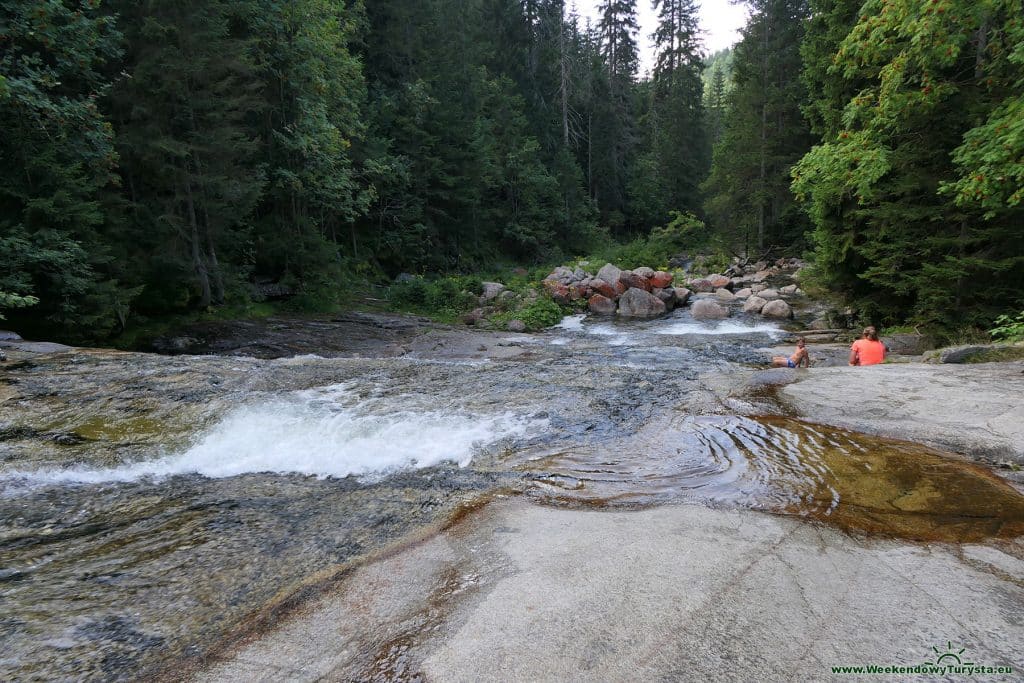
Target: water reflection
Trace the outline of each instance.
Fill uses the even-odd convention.
[[[669,426],[651,426],[610,449],[605,445],[547,454],[519,465],[535,474],[534,496],[551,503],[631,506],[685,500],[700,500],[812,517],[848,529],[920,540],[971,542],[994,537],[1014,537],[1024,533],[1024,496],[983,468],[961,462],[920,445],[874,437],[778,417],[752,419],[733,416],[684,417]]]

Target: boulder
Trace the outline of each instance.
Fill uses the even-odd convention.
[[[935,348],[934,341],[929,337],[925,335],[914,333],[899,333],[883,336],[882,340],[888,348],[890,352],[902,355],[920,355],[929,350]]]
[[[663,271],[657,271],[649,278],[653,288],[664,288],[669,287],[673,280],[673,274]]]
[[[634,271],[622,271],[620,278],[620,282],[624,284],[629,288],[641,289],[645,291],[650,292],[653,288],[649,278],[641,274]]]
[[[829,321],[826,317],[818,317],[813,320],[809,323],[808,328],[812,330],[826,330],[831,329],[831,325]]]
[[[768,288],[760,291],[759,296],[764,299],[768,299],[768,300],[781,298],[779,292],[775,289]]]
[[[673,289],[669,288],[654,288],[651,293],[666,304],[666,310],[671,310],[675,302],[675,294]]]
[[[618,282],[622,271],[611,263],[606,263],[598,272],[595,277],[613,286]]]
[[[766,300],[758,296],[750,296],[744,304],[742,309],[744,313],[760,313],[767,302]]]
[[[482,320],[484,316],[482,308],[477,308],[465,314],[462,318],[463,323],[470,326],[478,324]]]
[[[792,310],[788,303],[781,299],[776,299],[767,302],[761,310],[761,315],[768,318],[787,319],[793,316]]]
[[[404,283],[413,281],[417,279],[416,276],[407,272],[402,272],[397,275],[394,280],[395,283]]]
[[[616,299],[626,292],[628,290],[628,286],[620,280],[614,284],[616,292]]]
[[[527,327],[525,323],[521,320],[517,319],[513,319],[508,323],[507,327],[508,331],[512,332],[521,333],[526,331]]]
[[[732,301],[737,297],[732,292],[727,289],[720,288],[715,291],[715,296],[719,299],[725,301]]]
[[[573,271],[572,276],[574,281],[579,282],[591,276],[585,271],[580,267],[578,267]]]
[[[566,285],[554,280],[544,280],[543,286],[553,300],[560,305],[568,305],[570,302],[570,294],[569,287]]]
[[[673,287],[675,301],[677,306],[682,306],[686,304],[690,298],[692,293],[689,289],[682,287]]]
[[[759,270],[750,276],[750,282],[762,282],[772,275],[771,271],[766,270]]]
[[[745,298],[750,296],[754,293],[751,288],[744,288],[734,293],[737,298]]]
[[[590,282],[592,289],[599,294],[609,299],[614,300],[620,293],[613,284],[609,283],[602,278],[596,278]]]
[[[601,294],[594,294],[588,301],[588,306],[590,311],[595,314],[602,315],[613,315],[616,310],[616,303],[610,298]]]
[[[558,266],[545,278],[545,282],[550,281],[570,280],[574,272],[568,268],[564,266]]]
[[[646,290],[638,288],[630,287],[618,300],[618,315],[625,317],[654,317],[667,312],[665,303]]]
[[[501,283],[495,282],[482,282],[483,290],[480,298],[482,303],[493,300],[506,290],[506,286]]]
[[[689,289],[698,293],[710,293],[715,291],[716,287],[707,279],[700,278],[691,280],[687,284]]]
[[[709,299],[701,299],[694,302],[691,307],[691,314],[694,319],[723,319],[728,317],[728,310],[713,301]]]
[[[12,341],[10,342],[22,341],[22,337],[16,333],[12,331],[0,330],[0,341]]]
[[[784,287],[779,290],[781,294],[785,294],[790,295],[798,293],[798,287],[795,283]]]
[[[647,267],[641,267],[633,269],[633,272],[643,277],[650,279],[655,275],[655,271],[651,268]]]
[[[924,355],[925,362],[933,363],[956,364],[971,362],[974,357],[990,352],[1006,348],[1012,348],[1018,345],[1008,344],[985,344],[983,345],[965,345],[950,347],[927,351]]]
[[[589,288],[584,287],[577,283],[569,286],[568,291],[569,301],[578,301],[582,299],[585,299],[590,295]]]
[[[750,288],[755,294],[768,289],[767,285],[757,283],[750,285]]]
[[[500,293],[498,297],[498,301],[503,302],[509,302],[515,300],[517,297],[516,293],[510,290],[505,290]]]
[[[707,279],[711,284],[713,288],[713,291],[721,288],[730,289],[732,288],[732,282],[729,277],[722,275],[710,275]]]

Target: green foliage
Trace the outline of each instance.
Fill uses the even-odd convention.
[[[416,277],[392,284],[387,290],[387,298],[392,310],[413,312],[439,319],[446,322],[454,321],[457,316],[476,307],[482,290],[482,280],[476,276],[447,276],[432,280]]]
[[[521,308],[496,315],[494,321],[503,326],[513,319],[521,320],[525,324],[528,331],[537,331],[558,324],[569,311],[560,306],[548,297],[540,296]]]
[[[593,264],[612,263],[622,268],[629,269],[644,266],[656,268],[667,268],[668,260],[682,253],[692,252],[708,245],[709,235],[705,224],[690,212],[671,211],[672,219],[668,224],[653,229],[648,236],[635,239],[625,244],[610,243],[595,251],[588,260]]]
[[[993,339],[1013,342],[1020,341],[1024,341],[1024,311],[1023,311],[1014,316],[1005,314],[999,316],[994,320],[995,326],[988,331]]]
[[[983,322],[1020,299],[1024,291],[1024,238],[1019,229],[1023,208],[1014,203],[1016,163],[1021,141],[1013,115],[1021,84],[1019,47],[1021,6],[1020,0],[996,0],[980,3],[946,0],[924,3],[908,0],[871,0],[852,18],[849,2],[823,2],[805,47],[805,64],[813,91],[808,111],[825,138],[793,170],[793,189],[808,207],[814,226],[813,238],[818,270],[826,284],[855,301],[864,313],[881,320],[910,319],[941,333]],[[816,61],[831,53],[834,57],[827,68]],[[827,114],[841,107],[841,117]]]

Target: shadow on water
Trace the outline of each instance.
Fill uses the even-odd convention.
[[[1024,496],[985,469],[922,446],[808,423],[785,417],[708,416],[682,418],[670,426],[643,430],[633,438],[609,448],[574,449],[544,456],[519,465],[532,473],[534,497],[548,504],[593,507],[635,507],[677,501],[704,501],[814,518],[843,529],[921,541],[975,542],[993,538],[1012,538],[1024,533]]]

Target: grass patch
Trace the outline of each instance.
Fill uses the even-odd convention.
[[[968,357],[964,362],[968,364],[999,362],[1008,362],[1020,360],[1024,360],[1024,345],[1014,345],[995,348],[979,352]]]

